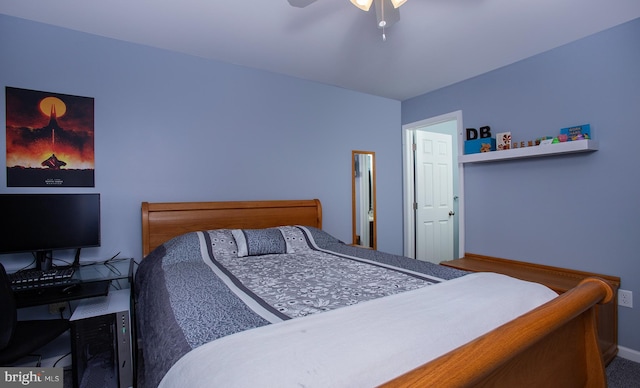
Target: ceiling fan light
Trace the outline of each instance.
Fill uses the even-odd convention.
[[[394,8],[398,8],[406,2],[408,0],[391,0],[392,4],[393,4]]]
[[[368,11],[370,8],[373,2],[373,0],[350,0],[352,4],[356,6],[358,8],[364,11]]]

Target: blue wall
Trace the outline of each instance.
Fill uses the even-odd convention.
[[[640,182],[638,170],[640,155],[637,135],[640,121],[640,18],[620,26],[466,81],[402,102],[402,123],[406,124],[461,109],[465,127],[491,126],[493,132],[511,131],[513,140],[521,141],[558,133],[560,128],[590,123],[594,140],[599,140],[600,150],[594,153],[483,164],[465,165],[466,251],[476,253],[606,274],[620,276],[623,289],[631,290],[640,299],[640,250],[637,245],[640,231]],[[634,309],[619,307],[619,344],[640,351],[640,306],[637,301]]]
[[[0,192],[99,192],[102,196],[102,248],[87,250],[83,255],[88,259],[107,258],[121,250],[121,256],[141,258],[140,203],[144,201],[209,201],[319,198],[323,205],[325,230],[346,241],[351,240],[351,149],[375,151],[378,167],[379,248],[401,254],[402,241],[400,102],[303,80],[95,36],[11,17],[0,15],[0,105],[4,108],[5,86],[91,97],[95,98],[95,189],[26,189],[6,187],[6,168],[0,168]],[[0,139],[0,165],[6,167],[5,140],[3,135]],[[5,122],[5,109],[0,109],[0,122]]]
[[[102,247],[85,251],[86,258],[104,259],[120,251],[121,255],[141,259],[140,202],[319,198],[323,204],[325,230],[348,242],[351,234],[351,202],[350,157],[352,149],[376,151],[379,250],[402,253],[402,172],[401,125],[461,109],[466,126],[491,125],[494,131],[511,131],[516,141],[554,133],[560,128],[589,122],[601,149],[593,154],[465,166],[466,251],[621,276],[622,287],[640,295],[640,265],[635,241],[640,225],[640,184],[636,170],[640,160],[634,137],[640,118],[640,21],[635,21],[464,82],[402,102],[372,96],[307,81],[104,38],[0,15],[0,85],[91,97],[95,98],[96,189],[59,189],[54,192],[101,192],[103,202]],[[640,315],[636,309],[620,308],[620,345],[640,350],[638,327]],[[54,190],[6,188],[6,168],[0,168],[0,192],[49,192]],[[5,136],[0,137],[0,166],[5,166]],[[5,91],[1,91],[0,104],[4,106]],[[0,123],[6,119],[1,109]]]

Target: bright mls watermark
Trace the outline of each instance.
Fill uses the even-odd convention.
[[[0,388],[19,387],[31,387],[54,388],[63,388],[63,376],[64,372],[63,368],[43,368],[7,367],[0,367]]]

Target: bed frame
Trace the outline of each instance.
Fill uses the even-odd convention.
[[[318,199],[306,200],[239,201],[218,202],[142,203],[142,241],[144,258],[156,247],[176,236],[193,231],[219,229],[264,228],[288,225],[301,225],[322,228],[322,210],[320,201]]]
[[[614,289],[604,280],[596,277],[586,279],[574,288],[551,301],[512,321],[444,355],[386,383],[384,387],[423,387],[427,386],[450,387],[484,386],[499,387],[532,387],[551,386],[574,387],[606,387],[606,373],[597,338],[595,305],[609,302],[614,297]],[[322,227],[322,211],[319,199],[307,200],[208,202],[167,203],[142,203],[142,224],[143,258],[156,247],[173,237],[191,231],[224,228],[261,228],[293,224]]]

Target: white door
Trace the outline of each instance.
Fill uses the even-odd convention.
[[[416,259],[438,263],[445,260],[454,260],[454,215],[452,135],[417,130],[415,134],[415,207]]]

